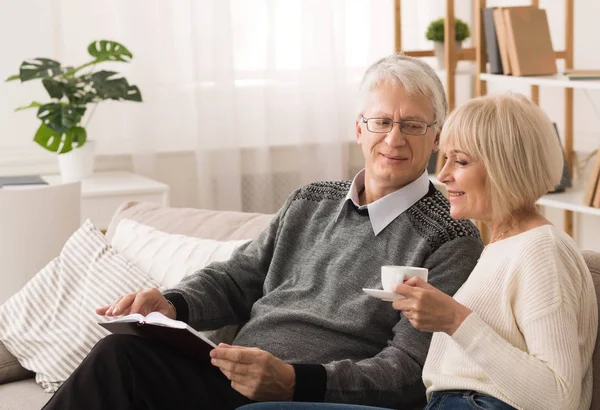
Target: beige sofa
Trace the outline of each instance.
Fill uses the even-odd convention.
[[[266,226],[272,217],[268,215],[178,208],[164,208],[153,204],[128,202],[122,205],[115,213],[106,234],[109,239],[114,235],[115,229],[120,219],[127,218],[149,225],[166,232],[219,240],[229,240],[253,238]],[[20,367],[14,357],[8,353],[0,341],[0,379],[10,376],[14,381],[0,385],[0,410],[19,410],[40,409],[50,397],[34,381],[33,374]],[[593,364],[594,378],[594,394],[591,409],[600,409],[600,343],[598,343],[594,352]],[[600,306],[600,253],[585,251],[584,256],[592,274]]]
[[[162,231],[196,237],[220,240],[252,239],[265,228],[271,219],[271,215],[178,208],[165,208],[153,204],[128,202],[121,205],[114,215],[106,233],[109,240],[114,234],[118,222],[123,218],[128,218],[154,227]],[[0,410],[28,410],[39,409],[51,398],[50,394],[46,393],[34,381],[33,374],[20,367],[17,360],[6,349],[0,341],[0,380],[10,379],[14,381],[0,385]]]

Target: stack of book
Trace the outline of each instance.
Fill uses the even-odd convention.
[[[600,148],[596,153],[594,163],[589,177],[586,184],[586,188],[584,194],[584,205],[589,206],[600,208]]]
[[[519,76],[542,75],[548,75],[557,73],[556,58],[552,44],[546,11],[532,6],[482,8],[482,18],[484,27],[485,45],[490,66],[490,73]]]
[[[595,80],[600,79],[600,70],[584,69],[570,69],[565,71],[563,74],[570,80]]]

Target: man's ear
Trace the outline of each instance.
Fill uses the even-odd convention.
[[[438,152],[439,150],[439,142],[440,140],[441,128],[437,133],[435,137],[432,149],[432,153]]]
[[[361,144],[362,130],[362,128],[359,121],[357,120],[356,120],[355,124],[357,143],[360,144]]]

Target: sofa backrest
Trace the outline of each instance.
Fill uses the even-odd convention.
[[[122,204],[114,213],[106,233],[106,237],[110,241],[114,235],[117,226],[120,220],[125,218],[134,220],[140,223],[151,226],[161,231],[173,234],[177,234],[200,238],[224,241],[229,240],[252,239],[265,229],[274,215],[228,211],[219,211],[200,209],[166,207],[151,203],[130,201]]]
[[[593,388],[591,409],[600,409],[600,344],[597,338],[592,360],[593,374]],[[600,310],[600,252],[586,250],[582,252],[586,263],[592,275],[594,285],[599,308]]]

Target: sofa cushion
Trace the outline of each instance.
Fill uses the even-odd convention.
[[[597,339],[592,359],[593,375],[593,385],[591,409],[600,409],[600,344]],[[582,252],[586,263],[591,273],[595,289],[599,309],[600,311],[600,253],[592,251],[586,250]]]
[[[200,238],[211,239],[222,241],[229,240],[250,239],[254,238],[265,229],[273,215],[228,211],[218,211],[188,208],[178,208],[164,207],[153,203],[124,202],[115,212],[107,230],[106,235],[110,242],[114,235],[119,222],[123,218],[131,219],[143,224],[151,226],[166,233],[177,234]]]
[[[196,238],[178,234],[169,234],[129,219],[122,219],[117,227],[111,243],[116,250],[137,266],[146,274],[162,286],[173,287],[185,277],[191,274],[213,262],[222,261],[229,259],[234,250],[249,240],[221,241]]]
[[[31,377],[35,374],[22,367],[15,356],[8,351],[2,342],[0,342],[0,384],[9,383],[14,381],[26,379]]]
[[[52,396],[52,395],[43,391],[35,382],[33,378],[10,383],[8,384],[0,385],[0,409],[5,410],[24,410],[41,409],[44,405]]]
[[[98,326],[96,322],[109,320],[94,313],[95,308],[113,302],[118,296],[144,288],[158,286],[134,265],[113,249],[103,236],[88,219],[68,240],[59,255],[38,273],[16,294],[0,307],[0,339],[11,353],[16,356],[23,367],[36,372],[36,380],[47,392],[54,392],[66,380],[94,346],[108,331]]]

